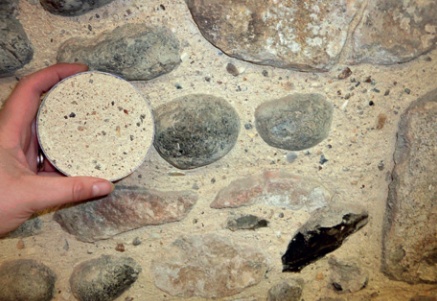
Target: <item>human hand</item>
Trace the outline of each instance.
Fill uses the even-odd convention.
[[[44,209],[72,202],[78,202],[106,195],[113,191],[114,185],[107,180],[91,177],[65,177],[60,174],[46,161],[40,171],[37,170],[38,142],[36,134],[35,119],[40,103],[40,96],[58,82],[64,78],[79,72],[87,71],[87,66],[79,64],[57,64],[22,78],[6,101],[0,113],[0,236],[15,229],[35,213]]]

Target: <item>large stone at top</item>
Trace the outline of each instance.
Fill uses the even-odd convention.
[[[98,8],[115,0],[39,0],[44,9],[54,14],[65,16],[77,16],[85,13],[97,8]]]
[[[284,68],[290,68],[304,71],[317,70],[327,70],[337,62],[340,53],[346,41],[349,25],[357,11],[361,0],[351,1],[344,0],[334,1],[321,1],[317,0],[299,1],[287,0],[281,1],[273,0],[263,1],[241,0],[219,0],[215,1],[203,0],[186,0],[193,17],[204,37],[217,47],[230,56],[256,63]]]
[[[218,160],[224,156],[232,149],[236,142],[239,133],[240,123],[239,117],[234,108],[225,100],[211,95],[199,94],[194,94],[181,97],[159,107],[154,111],[155,127],[155,134],[154,145],[159,154],[168,162],[174,166],[181,169],[191,169],[210,164]]]
[[[383,271],[393,279],[414,283],[437,283],[437,175],[436,171],[437,157],[437,88],[411,104],[401,118],[394,157],[395,165],[392,175],[392,181],[389,186],[383,244]]]
[[[389,64],[405,62],[410,60],[436,47],[437,37],[437,1],[433,0],[410,1],[388,0],[370,0],[366,11],[361,22],[355,31],[352,37],[352,50],[350,53],[350,61],[354,63],[360,63]]]
[[[333,107],[322,94],[304,94],[296,93],[279,99],[266,102],[260,105],[255,112],[255,121],[257,130],[265,142],[270,145],[281,149],[292,150],[303,150],[315,146],[328,136],[332,120]]]
[[[13,74],[17,70],[21,68],[29,62],[33,56],[33,49],[21,23],[16,19],[15,14],[17,2],[16,0],[8,0],[4,1],[1,1],[0,6],[0,77],[9,76]]]
[[[154,78],[171,71],[179,65],[181,61],[179,54],[179,41],[169,29],[157,27],[148,27],[142,24],[126,24],[115,29],[111,32],[100,35],[97,39],[73,38],[63,43],[58,51],[57,58],[58,62],[66,62],[73,63],[77,62],[87,64],[91,69],[116,74],[128,80],[148,80]]]

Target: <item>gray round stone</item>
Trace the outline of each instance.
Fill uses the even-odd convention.
[[[83,262],[75,268],[70,278],[70,283],[73,294],[79,301],[107,301],[114,300],[132,285],[137,280],[138,275],[141,271],[141,267],[130,257],[123,257],[119,258],[106,255],[101,256],[101,257]]]
[[[85,13],[97,8],[114,1],[115,0],[39,0],[44,9],[53,14],[64,16],[77,16]]]
[[[12,13],[14,9],[13,3],[14,2],[0,4],[0,31],[1,35],[0,42],[0,77],[9,76],[13,74],[17,70],[21,68],[28,63],[29,63],[33,56],[33,49],[29,40],[20,22],[14,17]]]
[[[261,105],[256,109],[255,116],[255,120],[256,128],[263,140],[268,144],[277,148],[296,151],[306,149],[315,146],[328,136],[332,120],[333,108],[331,104],[327,102],[325,97],[319,94],[298,94],[289,95],[280,99],[270,101]]]
[[[181,169],[191,169],[207,165],[218,160],[227,154],[233,147],[236,143],[240,127],[239,117],[233,107],[223,99],[208,95],[198,94],[185,96],[168,103],[157,108],[155,112],[155,136],[154,145],[159,154],[168,162],[174,166]]]
[[[45,265],[36,261],[28,259],[21,259],[19,260],[7,261],[0,266],[0,301],[15,301],[19,300],[34,301],[48,301],[52,299],[54,286],[56,277],[54,273]]]

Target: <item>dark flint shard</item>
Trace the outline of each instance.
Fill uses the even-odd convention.
[[[317,224],[313,227],[309,228],[306,224],[301,228],[293,238],[289,244],[286,253],[282,256],[283,272],[299,272],[306,266],[316,261],[324,256],[340,247],[346,238],[360,229],[368,222],[368,213],[356,214],[350,213],[344,215],[340,223],[331,227],[324,227]]]

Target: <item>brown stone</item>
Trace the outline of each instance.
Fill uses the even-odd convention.
[[[389,187],[386,214],[386,222],[384,226],[383,255],[383,271],[393,279],[414,283],[437,283],[437,194],[437,175],[436,171],[437,145],[437,90],[434,90],[412,103],[401,118],[394,157],[395,165],[392,175],[392,181]]]
[[[185,191],[166,192],[142,189],[132,189],[118,188],[110,195],[104,198],[63,209],[55,213],[54,218],[62,227],[66,231],[76,236],[78,240],[90,242],[109,238],[117,234],[148,225],[155,225],[179,221],[185,217],[197,201],[197,194]]]
[[[288,208],[294,210],[303,209],[310,212],[326,206],[331,199],[331,193],[320,183],[311,179],[304,178],[281,171],[266,171],[262,174],[256,175],[235,180],[219,192],[210,206],[217,209],[224,208],[234,208],[242,206],[246,206],[258,203],[268,205]]]
[[[405,62],[415,58],[420,55],[435,48],[437,40],[437,4],[436,0],[414,1],[384,0],[370,0],[363,18],[352,36],[352,49],[350,53],[350,62],[356,63],[391,64]]]
[[[194,20],[205,38],[228,55],[251,62],[285,68],[290,68],[304,71],[315,70],[327,70],[337,62],[340,53],[346,41],[349,25],[358,10],[361,0],[351,1],[342,0],[338,1],[319,1],[315,0],[303,1],[294,1],[290,0],[282,1],[273,0],[265,1],[233,0],[219,0],[215,1],[201,0],[186,0]]]
[[[155,285],[162,290],[174,296],[185,297],[222,298],[242,292],[247,287],[258,284],[263,278],[268,269],[265,256],[255,248],[235,243],[228,237],[222,237],[214,234],[210,235],[183,237],[176,240],[169,249],[164,252],[163,257],[153,263],[153,269]]]

